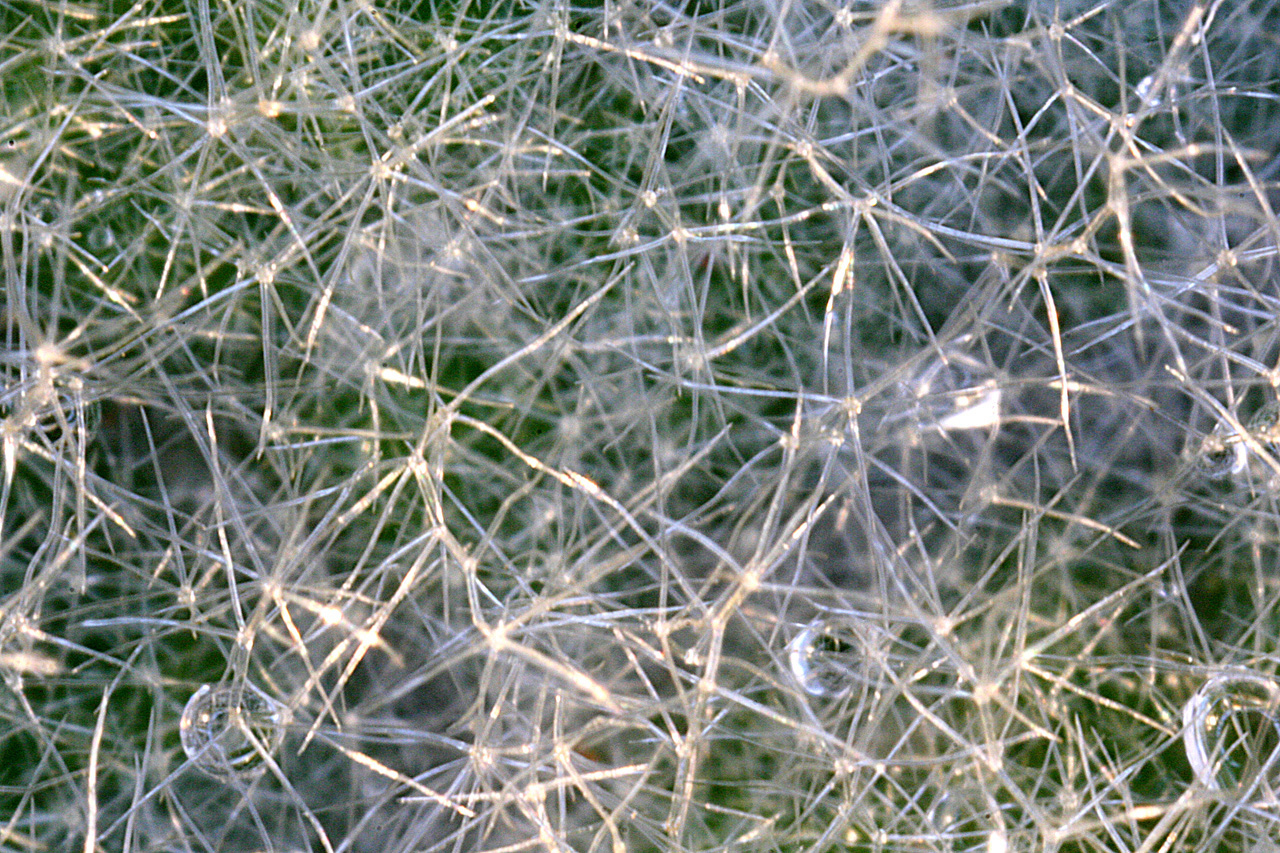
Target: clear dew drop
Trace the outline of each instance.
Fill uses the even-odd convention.
[[[1244,427],[1245,435],[1238,432],[1229,425],[1222,422],[1208,435],[1202,439],[1194,455],[1194,465],[1201,475],[1209,479],[1220,480],[1238,476],[1249,469],[1251,452],[1259,445],[1264,451],[1275,454],[1280,443],[1280,401],[1272,400],[1256,412]]]
[[[819,618],[807,624],[788,645],[788,663],[792,674],[801,687],[811,696],[833,696],[847,693],[858,680],[860,671],[865,665],[867,648],[863,633],[850,621]]]
[[[187,702],[180,720],[180,738],[185,753],[192,764],[207,774],[225,780],[261,772],[264,756],[274,753],[280,747],[289,718],[288,708],[247,684],[230,684],[211,686],[206,684],[200,687]]]
[[[1247,445],[1239,435],[1230,434],[1220,429],[1216,430],[1204,438],[1195,456],[1195,464],[1198,471],[1205,477],[1211,479],[1222,479],[1237,475],[1244,471],[1248,463],[1248,452]]]
[[[970,839],[980,837],[990,822],[993,810],[991,801],[980,788],[967,784],[959,778],[947,779],[947,784],[941,786],[936,798],[928,809],[926,815],[930,829],[940,838],[961,838]]]
[[[95,254],[103,252],[114,247],[116,243],[116,238],[114,232],[110,227],[103,225],[97,225],[90,229],[87,235],[87,240],[88,246]]]
[[[943,434],[958,431],[989,429],[1000,425],[1002,417],[1002,391],[989,366],[959,350],[950,350],[926,365],[904,388],[903,410],[910,421],[912,433],[919,438],[932,434]]]
[[[1272,400],[1265,405],[1253,416],[1248,425],[1248,430],[1255,440],[1265,446],[1273,446],[1280,442],[1280,401]]]
[[[1248,672],[1229,672],[1216,675],[1200,687],[1183,708],[1184,744],[1189,763],[1198,781],[1208,789],[1227,792],[1250,791],[1252,796],[1263,794],[1274,796],[1276,783],[1280,781],[1280,684],[1270,677]]]

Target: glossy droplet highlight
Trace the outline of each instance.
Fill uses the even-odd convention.
[[[1248,429],[1253,438],[1260,444],[1272,448],[1280,442],[1280,401],[1272,400],[1265,405],[1253,416],[1248,425]]]
[[[282,743],[289,716],[287,708],[248,684],[215,686],[203,685],[193,694],[185,707],[180,722],[180,735],[183,749],[192,764],[207,774],[225,780],[261,771],[264,756],[274,753]]]
[[[1188,700],[1183,712],[1185,749],[1189,763],[1199,782],[1209,789],[1223,791],[1252,790],[1271,793],[1275,782],[1280,781],[1280,687],[1273,678],[1252,673],[1239,672],[1219,674],[1208,681]]]
[[[1248,463],[1248,451],[1246,443],[1241,436],[1222,429],[1216,429],[1213,433],[1205,437],[1201,443],[1195,458],[1195,466],[1203,476],[1212,479],[1220,479],[1237,475],[1244,471]]]
[[[792,674],[803,689],[812,696],[830,696],[844,694],[860,679],[867,660],[865,629],[850,620],[816,619],[804,627],[788,645],[788,663]]]
[[[979,360],[957,349],[951,349],[930,362],[903,386],[902,412],[907,416],[912,440],[917,441],[931,434],[937,435],[960,431],[989,429],[1000,425],[1002,418],[1002,391],[990,367]]]

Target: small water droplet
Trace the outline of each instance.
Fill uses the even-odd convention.
[[[1232,791],[1259,786],[1269,794],[1280,779],[1280,686],[1273,678],[1248,672],[1230,672],[1217,675],[1207,681],[1183,707],[1184,745],[1189,763],[1198,780],[1209,790]]]
[[[209,775],[225,780],[261,771],[263,757],[275,752],[281,744],[289,717],[288,709],[249,684],[230,684],[211,686],[206,684],[200,687],[187,702],[180,720],[180,738],[185,753],[192,764]]]
[[[115,236],[113,231],[110,227],[103,225],[98,225],[90,229],[87,236],[88,247],[95,253],[99,253],[111,248],[116,244]]]
[[[1244,471],[1248,463],[1248,448],[1242,437],[1221,428],[1215,428],[1214,432],[1204,438],[1199,447],[1194,460],[1196,468],[1204,477],[1217,480],[1237,475]]]
[[[986,429],[999,426],[1002,418],[1002,390],[990,367],[979,360],[959,350],[949,350],[929,363],[909,382],[904,384],[902,411],[910,421],[912,433],[918,439],[927,435],[958,431]]]
[[[1135,88],[1134,93],[1140,101],[1145,102],[1145,106],[1152,109],[1162,106],[1163,100],[1160,96],[1152,96],[1155,85],[1156,79],[1155,75],[1148,75],[1141,80]]]
[[[788,664],[793,675],[803,689],[812,696],[833,696],[848,692],[861,677],[867,665],[869,649],[866,633],[870,629],[851,620],[819,618],[806,625],[788,645]]]
[[[1254,439],[1265,446],[1273,446],[1280,442],[1280,401],[1272,400],[1265,405],[1253,416],[1248,425],[1248,430]]]
[[[990,824],[992,805],[989,798],[980,788],[965,784],[959,777],[947,780],[932,792],[937,795],[927,812],[928,826],[937,837],[969,841],[980,838]]]

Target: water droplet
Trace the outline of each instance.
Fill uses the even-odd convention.
[[[1232,791],[1260,786],[1270,794],[1275,783],[1280,782],[1280,685],[1272,678],[1248,672],[1231,672],[1217,675],[1207,681],[1188,701],[1183,710],[1184,744],[1189,763],[1198,780],[1209,790]]]
[[[1265,446],[1273,446],[1280,442],[1280,401],[1272,400],[1265,405],[1253,416],[1248,425],[1248,430],[1255,440]]]
[[[1155,85],[1156,79],[1155,75],[1148,75],[1141,80],[1135,88],[1134,92],[1138,99],[1143,102],[1145,106],[1151,109],[1155,109],[1163,104],[1163,99],[1158,95],[1154,96],[1152,95]]]
[[[1248,448],[1242,437],[1220,427],[1203,439],[1195,456],[1195,466],[1202,476],[1212,479],[1222,479],[1240,474],[1248,465]]]
[[[867,633],[871,628],[850,620],[819,618],[806,625],[788,645],[788,661],[791,672],[802,688],[812,696],[832,696],[847,693],[860,678],[867,665],[869,650]]]
[[[261,771],[263,757],[275,752],[282,743],[285,728],[289,720],[288,709],[249,684],[227,684],[212,687],[206,684],[200,687],[187,702],[180,720],[180,738],[185,753],[192,764],[211,776],[225,780]]]
[[[957,842],[970,843],[984,834],[992,816],[992,803],[980,788],[966,785],[959,778],[953,778],[938,787],[936,799],[927,811],[927,818],[930,829],[937,837],[953,839]]]
[[[114,247],[116,240],[113,230],[109,226],[101,225],[97,225],[90,229],[87,236],[88,247],[95,253],[100,253]]]
[[[957,349],[944,353],[925,367],[904,387],[904,409],[916,435],[991,428],[1000,425],[1001,418],[1002,391],[989,366]]]

